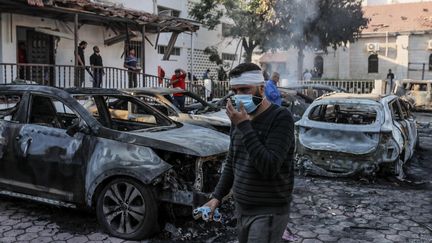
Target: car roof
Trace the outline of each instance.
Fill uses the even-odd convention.
[[[362,94],[342,93],[329,93],[331,94],[326,94],[318,98],[320,100],[324,100],[343,99],[350,99],[369,100],[380,101],[385,98],[388,97],[393,96],[395,95],[390,95],[370,94]]]
[[[169,95],[175,93],[185,93],[189,91],[187,91],[179,88],[175,88],[157,87],[142,87],[140,88],[134,88],[122,89],[125,91],[129,93],[142,94],[152,94]]]
[[[425,84],[432,83],[432,80],[403,80],[399,82],[404,83],[408,83],[421,84]]]
[[[116,89],[97,88],[66,88],[65,91],[71,94],[89,94],[108,95],[123,95],[124,93]]]

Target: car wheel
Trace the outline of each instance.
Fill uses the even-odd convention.
[[[120,178],[112,181],[106,185],[98,195],[96,209],[98,220],[108,233],[114,236],[125,239],[134,240],[142,239],[152,235],[156,226],[157,218],[157,206],[155,198],[151,190],[146,186],[132,179],[126,178]]]

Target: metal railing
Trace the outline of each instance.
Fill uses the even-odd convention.
[[[101,88],[117,88],[119,89],[131,87],[133,80],[137,80],[135,87],[168,87],[170,79],[165,78],[161,78],[157,76],[134,72],[129,71],[125,69],[112,67],[99,67],[64,65],[35,64],[0,63],[0,84],[18,83],[27,84],[37,84],[53,86],[64,88],[71,87],[93,87],[94,76],[98,69],[104,75],[101,75]],[[201,81],[196,81],[192,82],[186,81],[186,89],[196,93],[203,97],[205,96],[205,89]]]
[[[302,84],[319,84],[337,87],[345,90],[349,93],[354,93],[358,94],[371,93],[375,86],[375,81],[373,80],[313,80],[309,81],[300,81],[297,83]]]

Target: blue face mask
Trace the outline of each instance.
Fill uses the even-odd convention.
[[[239,110],[240,108],[240,102],[242,103],[247,113],[250,114],[254,112],[262,102],[262,98],[261,97],[257,97],[250,94],[237,94],[239,95],[234,95],[233,98],[235,102],[236,109]],[[255,99],[255,103],[254,101]]]

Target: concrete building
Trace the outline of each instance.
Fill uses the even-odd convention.
[[[304,68],[321,70],[321,79],[385,79],[389,68],[395,73],[396,79],[432,79],[432,2],[420,2],[416,3],[410,3],[364,6],[365,16],[371,19],[367,29],[363,30],[361,37],[356,43],[350,43],[346,48],[328,49],[328,54],[318,51],[310,50],[305,53]],[[255,62],[267,63],[271,71],[279,71],[284,74],[284,78],[291,80],[297,80],[297,50],[293,49],[275,54],[267,54],[255,57]]]
[[[85,52],[86,64],[89,64],[89,57],[93,52],[91,47],[98,45],[103,58],[104,66],[111,68],[105,77],[110,79],[114,78],[123,80],[125,74],[123,66],[125,55],[125,44],[135,48],[144,73],[150,75],[158,75],[158,66],[164,69],[167,78],[173,73],[177,67],[193,73],[200,78],[206,69],[211,69],[212,74],[216,74],[216,66],[208,61],[208,56],[203,54],[204,48],[211,45],[219,47],[229,57],[235,56],[235,46],[229,44],[229,40],[223,40],[220,27],[211,32],[201,27],[199,23],[188,20],[191,0],[155,0],[151,1],[133,0],[77,0],[55,1],[33,0],[0,0],[0,84],[16,78],[18,72],[11,69],[6,64],[14,64],[18,63],[19,47],[20,43],[24,43],[27,48],[27,63],[38,64],[55,65],[55,71],[48,71],[51,84],[62,85],[61,82],[68,83],[73,79],[73,68],[75,64],[74,49],[74,13],[78,13],[78,42],[84,40],[88,42],[88,46]],[[136,26],[146,26],[143,38],[141,29],[133,29]],[[171,43],[172,49],[169,59],[165,58]],[[56,71],[63,66],[69,67],[60,74]],[[86,73],[86,81],[90,83],[91,77]],[[179,34],[176,38],[172,38],[174,32]],[[130,32],[125,31],[128,22]],[[125,38],[130,40],[127,44]]]

